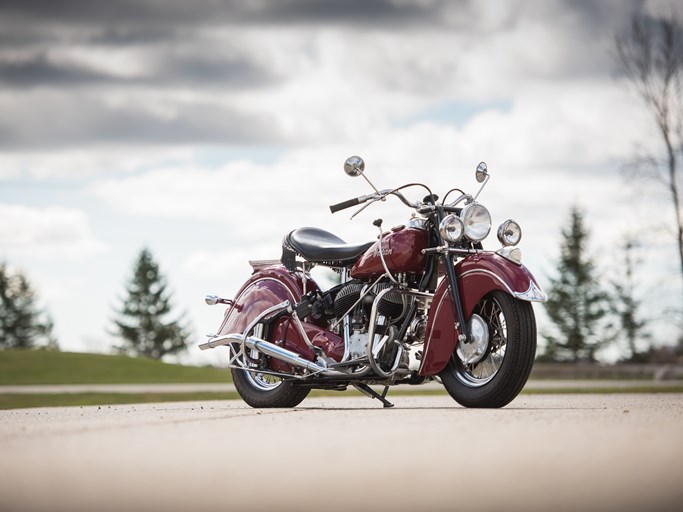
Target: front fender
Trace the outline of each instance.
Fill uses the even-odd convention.
[[[464,317],[468,320],[477,304],[486,295],[497,290],[507,293],[521,300],[540,302],[545,302],[547,298],[531,273],[524,265],[517,265],[493,252],[473,254],[454,265]],[[461,329],[456,327],[456,316],[448,279],[443,279],[437,289],[429,312],[422,363],[418,374],[428,376],[435,375],[442,371],[454,351]]]

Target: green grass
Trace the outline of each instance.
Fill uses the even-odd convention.
[[[0,352],[0,385],[99,384],[201,383],[226,383],[230,381],[230,374],[226,369],[192,367],[165,363],[144,358],[64,352],[7,350]],[[0,386],[0,409],[8,409],[34,407],[103,405],[204,400],[230,400],[239,398],[236,392],[125,393],[3,394]],[[655,393],[683,393],[683,382],[676,381],[669,386],[610,387],[607,383],[603,386],[573,386],[560,389],[548,387],[522,390],[522,394]],[[445,390],[431,390],[418,387],[399,387],[390,391],[389,396],[412,395],[446,395]],[[344,392],[324,391],[313,391],[310,397],[345,396],[360,396],[356,390]]]
[[[0,385],[90,384],[135,384],[158,383],[225,383],[230,381],[230,374],[226,369],[196,367],[165,363],[151,359],[122,356],[35,350],[2,350],[0,354]]]
[[[153,403],[166,402],[217,400],[233,400],[239,398],[236,392],[191,392],[189,393],[77,393],[53,394],[0,394],[0,410],[5,409],[31,408],[38,407],[92,406],[102,406],[120,404]]]
[[[646,385],[634,387],[617,387],[601,386],[589,387],[547,388],[524,389],[521,394],[633,394],[656,393],[683,393],[683,384],[673,384],[669,386],[650,386]]]

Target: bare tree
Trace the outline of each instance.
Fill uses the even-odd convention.
[[[680,157],[683,150],[683,26],[673,15],[668,18],[649,16],[643,13],[637,13],[632,18],[628,29],[616,37],[616,49],[620,65],[625,75],[635,87],[639,95],[653,116],[665,150],[665,158],[651,157],[641,160],[654,169],[657,181],[663,184],[667,190],[674,209],[681,274],[683,278],[683,224],[680,186],[681,182]]]
[[[640,310],[642,306],[642,300],[638,297],[637,288],[636,270],[642,261],[636,254],[639,244],[636,237],[628,234],[619,248],[621,259],[618,264],[613,266],[616,274],[610,282],[611,291],[610,310],[612,314],[616,319],[616,337],[626,342],[627,356],[623,359],[632,362],[645,362],[650,350],[651,335],[648,331],[648,320],[641,317]]]

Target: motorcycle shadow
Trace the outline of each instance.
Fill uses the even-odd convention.
[[[395,404],[391,407],[373,406],[330,406],[320,405],[310,406],[302,405],[292,409],[299,412],[312,411],[384,411],[388,410],[403,411],[426,411],[483,412],[487,411],[492,413],[506,411],[522,412],[525,411],[558,411],[581,410],[603,410],[604,406],[585,406],[581,407],[573,406],[537,406],[531,405],[496,408],[468,408],[455,404],[452,406],[433,406],[426,404]]]

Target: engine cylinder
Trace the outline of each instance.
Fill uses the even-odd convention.
[[[334,303],[334,310],[336,318],[340,318],[345,315],[348,311],[360,297],[362,289],[362,285],[358,283],[350,283],[343,287],[336,295]]]
[[[393,292],[390,292],[383,296],[378,305],[378,312],[383,315],[392,320],[400,318],[406,309],[406,302],[405,295]],[[376,294],[391,286],[390,284],[379,284],[376,289]]]

